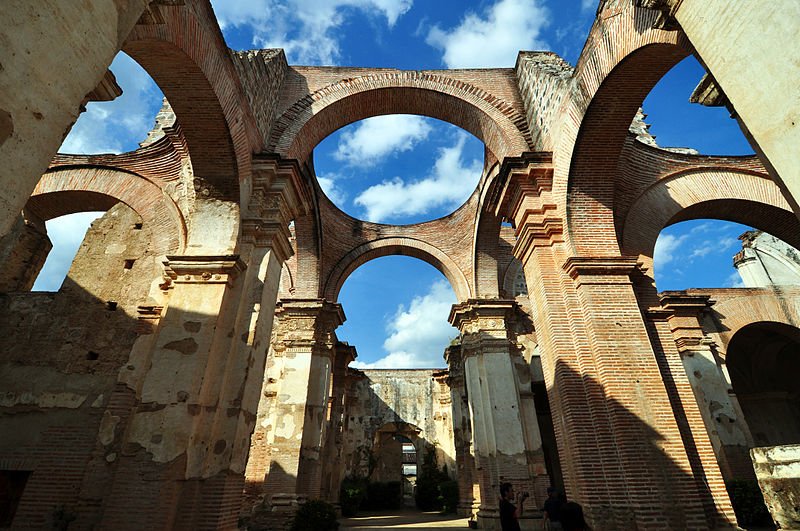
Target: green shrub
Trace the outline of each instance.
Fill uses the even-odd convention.
[[[772,526],[772,521],[757,482],[753,480],[734,480],[726,482],[726,487],[728,491],[734,511],[736,515],[738,522],[741,526]]]
[[[342,482],[340,489],[340,503],[342,515],[348,517],[355,516],[367,496],[367,489],[368,483],[366,479],[357,477],[347,477]]]
[[[432,447],[427,449],[418,473],[416,481],[415,501],[418,508],[423,511],[440,511],[443,507],[443,501],[439,489],[439,484],[451,481],[446,471],[440,470],[436,462],[435,450]]]
[[[339,526],[336,515],[335,509],[332,505],[321,500],[310,500],[300,507],[295,516],[291,529],[291,531],[336,531]]]
[[[459,491],[458,482],[453,480],[442,481],[438,486],[440,500],[442,507],[442,512],[447,513],[456,513],[457,504],[459,499]]]

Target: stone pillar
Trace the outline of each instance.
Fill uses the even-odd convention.
[[[298,504],[309,498],[320,498],[322,462],[321,455],[333,364],[335,341],[334,329],[344,322],[345,317],[340,305],[319,299],[285,299],[280,302],[276,311],[280,322],[273,347],[276,357],[282,358],[283,370],[278,393],[279,400],[274,409],[270,444],[271,462],[265,485],[269,496],[268,503],[273,513],[292,513]]]
[[[532,426],[526,425],[531,421],[522,413],[519,382],[514,359],[519,353],[513,337],[513,322],[519,310],[515,301],[505,300],[471,300],[465,303],[454,305],[449,318],[450,322],[461,331],[462,353],[464,360],[464,378],[467,390],[472,429],[475,445],[476,473],[480,489],[480,505],[478,517],[485,529],[499,529],[498,499],[500,482],[512,482],[518,492],[527,491],[533,494],[535,477],[546,473],[538,428],[534,417]],[[530,499],[525,514],[532,517],[543,500]]]
[[[254,427],[282,264],[291,253],[288,224],[302,206],[296,171],[276,161],[255,161],[251,195],[241,224],[238,217],[220,221],[222,231],[240,226],[239,255],[209,256],[184,255],[166,257],[164,282],[160,284],[166,304],[146,334],[134,345],[129,365],[120,372],[121,400],[133,394],[134,400],[128,416],[109,414],[107,428],[101,428],[100,444],[117,452],[106,451],[106,460],[117,463],[99,527],[121,529],[168,528],[203,529],[237,529],[250,436]],[[125,429],[114,429],[122,421]]]
[[[729,503],[717,498],[713,516],[706,513],[708,492],[700,492],[690,463],[629,277],[638,267],[636,258],[620,256],[572,256],[563,236],[563,212],[552,192],[552,162],[549,154],[538,153],[506,161],[499,175],[494,208],[515,223],[517,238],[513,254],[523,263],[554,424],[568,497],[582,504],[593,528],[603,529],[732,527],[734,519]],[[707,470],[707,480],[715,484],[722,478]],[[712,450],[700,447],[699,453]]]
[[[450,387],[452,411],[454,441],[456,456],[456,476],[459,487],[459,502],[457,508],[457,512],[459,516],[469,517],[477,514],[480,503],[480,491],[479,486],[475,480],[475,462],[473,452],[471,422],[469,411],[469,405],[464,377],[464,367],[460,344],[448,346],[445,350],[445,359],[449,368],[448,383]]]
[[[748,139],[793,208],[796,214],[800,215],[800,166],[797,162],[796,146],[800,140],[800,129],[796,126],[800,105],[795,88],[800,80],[796,66],[800,60],[800,47],[784,45],[786,36],[795,35],[800,31],[800,5],[796,2],[775,2],[771,0],[751,0],[747,2],[726,2],[722,0],[638,0],[639,5],[662,11],[661,24],[673,29],[677,27],[684,31],[698,56],[730,103],[733,112]],[[772,28],[767,33],[763,28]]]
[[[107,69],[135,24],[150,2],[146,0],[95,1],[90,6],[56,0],[5,0],[0,6],[0,17],[4,22],[0,31],[0,40],[3,44],[3,75],[0,81],[0,160],[4,161],[0,169],[0,236],[5,235],[10,229],[63,140],[88,100],[110,99],[101,94],[110,75]]]
[[[343,461],[344,425],[344,405],[348,365],[356,359],[356,348],[338,341],[335,348],[335,354],[333,366],[332,387],[330,402],[330,413],[325,432],[326,434],[323,455],[323,486],[321,494],[322,499],[335,504],[339,502],[339,493],[341,482],[344,477],[345,465]]]
[[[705,463],[705,467],[718,465],[725,480],[754,480],[755,476],[748,450],[754,446],[752,438],[726,372],[718,361],[713,341],[705,334],[701,321],[714,303],[708,295],[690,294],[684,292],[670,291],[660,294],[660,304],[664,310],[663,319],[654,321],[655,326],[668,329],[668,340],[662,342],[666,356],[681,360],[683,371],[673,370],[677,380],[694,392],[681,397],[687,413],[696,411],[695,417],[687,416],[695,437],[702,437],[704,427],[716,455],[716,462]],[[695,399],[696,406],[690,402],[691,397]]]
[[[2,275],[0,275],[0,292],[29,291],[32,287],[47,258],[48,254],[52,248],[52,243],[48,237],[45,222],[26,209],[18,218],[7,235],[0,237],[0,264],[2,264]]]

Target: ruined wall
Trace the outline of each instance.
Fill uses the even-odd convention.
[[[31,471],[14,522],[16,528],[43,528],[53,524],[60,516],[74,514],[87,506],[97,506],[105,493],[91,490],[96,479],[87,466],[95,448],[99,428],[120,371],[125,371],[129,353],[137,334],[136,306],[145,303],[157,258],[147,255],[151,235],[148,227],[134,228],[141,220],[131,209],[120,204],[96,221],[89,230],[60,291],[56,293],[15,292],[0,295],[0,399],[0,470]],[[104,467],[113,466],[102,460]]]
[[[436,371],[428,369],[386,370],[372,369],[363,371],[363,377],[355,382],[346,411],[345,454],[351,456],[352,461],[348,463],[347,475],[369,476],[371,471],[370,460],[378,431],[388,424],[409,424],[419,429],[415,439],[411,437],[417,449],[419,462],[426,444],[436,446],[437,463],[440,467],[447,465],[451,475],[455,469],[455,453],[449,388],[437,382],[433,375]]]

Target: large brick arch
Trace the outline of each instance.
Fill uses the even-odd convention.
[[[239,181],[249,178],[251,170],[251,154],[261,148],[254,120],[250,114],[246,99],[238,82],[238,77],[209,5],[204,2],[192,2],[185,5],[158,6],[158,11],[164,19],[163,23],[136,25],[121,49],[133,58],[151,75],[171,104],[187,142],[199,191],[202,196],[239,202],[240,198]]]
[[[154,236],[152,244],[155,254],[179,253],[185,247],[187,230],[182,214],[176,204],[155,184],[135,174],[114,169],[98,167],[69,167],[54,169],[44,174],[28,201],[28,207],[45,221],[67,214],[97,210],[106,210],[118,202],[124,203],[140,215],[144,223],[152,228]]]
[[[782,295],[777,294],[773,289],[740,289],[714,290],[709,292],[717,302],[712,307],[712,312],[722,327],[717,331],[721,343],[719,353],[722,358],[726,360],[728,346],[735,335],[747,326],[758,323],[778,323],[796,328],[800,327],[800,309],[796,302],[800,293],[796,289],[788,291]]]
[[[368,261],[385,256],[396,255],[410,256],[422,260],[438,269],[449,281],[459,302],[473,297],[466,278],[453,259],[439,249],[421,240],[401,237],[392,237],[372,241],[361,245],[347,253],[336,265],[328,276],[324,285],[323,295],[326,300],[337,301],[339,293],[345,281],[353,271]]]
[[[351,123],[374,116],[390,114],[414,114],[436,118],[465,129],[481,140],[499,161],[506,156],[516,156],[531,149],[531,137],[525,117],[508,104],[479,88],[439,74],[403,71],[373,74],[338,82],[317,91],[296,102],[277,120],[270,137],[268,150],[289,158],[306,161],[319,141],[335,131]]]
[[[671,224],[692,219],[709,218],[743,223],[768,232],[794,246],[800,245],[800,223],[776,185],[767,175],[714,167],[694,169],[675,173],[661,179],[646,189],[633,203],[620,230],[622,254],[652,256],[656,240],[662,229]]]
[[[560,153],[556,153],[555,186],[562,190],[567,179],[567,212],[568,236],[577,254],[591,256],[615,254],[618,248],[613,228],[614,186],[619,160],[631,122],[646,96],[666,72],[690,53],[691,47],[682,32],[652,29],[658,13],[652,10],[636,7],[633,2],[617,2],[604,8],[593,27],[574,75],[581,97],[568,114],[578,116],[564,127]]]

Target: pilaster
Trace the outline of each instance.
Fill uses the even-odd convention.
[[[514,331],[519,309],[516,302],[511,300],[470,300],[465,303],[454,305],[449,316],[449,321],[461,331],[461,348],[475,450],[476,470],[480,493],[479,518],[487,529],[499,528],[497,503],[500,482],[512,482],[518,492],[527,491],[533,493],[537,475],[546,475],[538,426],[527,426],[530,420],[523,415],[520,394],[520,385],[513,358],[519,354]],[[532,516],[543,501],[531,498],[525,515]],[[534,440],[529,436],[532,430],[536,436]]]
[[[707,478],[716,479],[713,474],[700,478],[696,477],[669,398],[632,285],[631,275],[641,267],[636,257],[616,256],[573,256],[563,233],[565,208],[552,193],[552,164],[546,152],[505,161],[501,174],[503,189],[493,200],[498,214],[514,222],[518,239],[513,251],[523,264],[533,310],[533,315],[567,494],[582,504],[594,527],[613,529],[661,526],[670,528],[730,526],[733,520],[724,503],[715,506],[707,490],[697,486]]]
[[[448,365],[449,372],[447,381],[451,392],[451,400],[457,481],[459,485],[459,499],[457,510],[458,516],[469,517],[476,515],[479,509],[480,501],[480,488],[475,476],[476,472],[475,457],[473,452],[471,420],[469,410],[469,405],[464,374],[464,362],[461,351],[461,344],[448,346],[445,350],[445,359]]]
[[[716,353],[716,346],[711,338],[705,334],[702,325],[706,314],[711,311],[714,301],[707,295],[677,291],[668,291],[660,294],[663,326],[669,330],[669,338],[674,341],[674,346],[666,345],[664,349],[668,354],[672,349],[675,360],[680,359],[682,372],[674,371],[687,389],[683,401],[686,405],[687,419],[697,437],[707,436],[717,459],[703,464],[716,472],[715,464],[726,480],[754,478],[748,452],[753,445],[752,438],[729,380]],[[749,466],[740,466],[743,462]]]
[[[282,358],[283,370],[278,393],[282,398],[276,406],[271,420],[273,436],[270,442],[271,462],[265,485],[273,511],[279,511],[285,507],[291,507],[307,498],[319,498],[321,489],[322,451],[323,435],[328,405],[336,341],[334,331],[345,319],[341,306],[321,299],[286,299],[280,301],[276,310],[280,324],[275,336],[274,349],[276,358]]]

